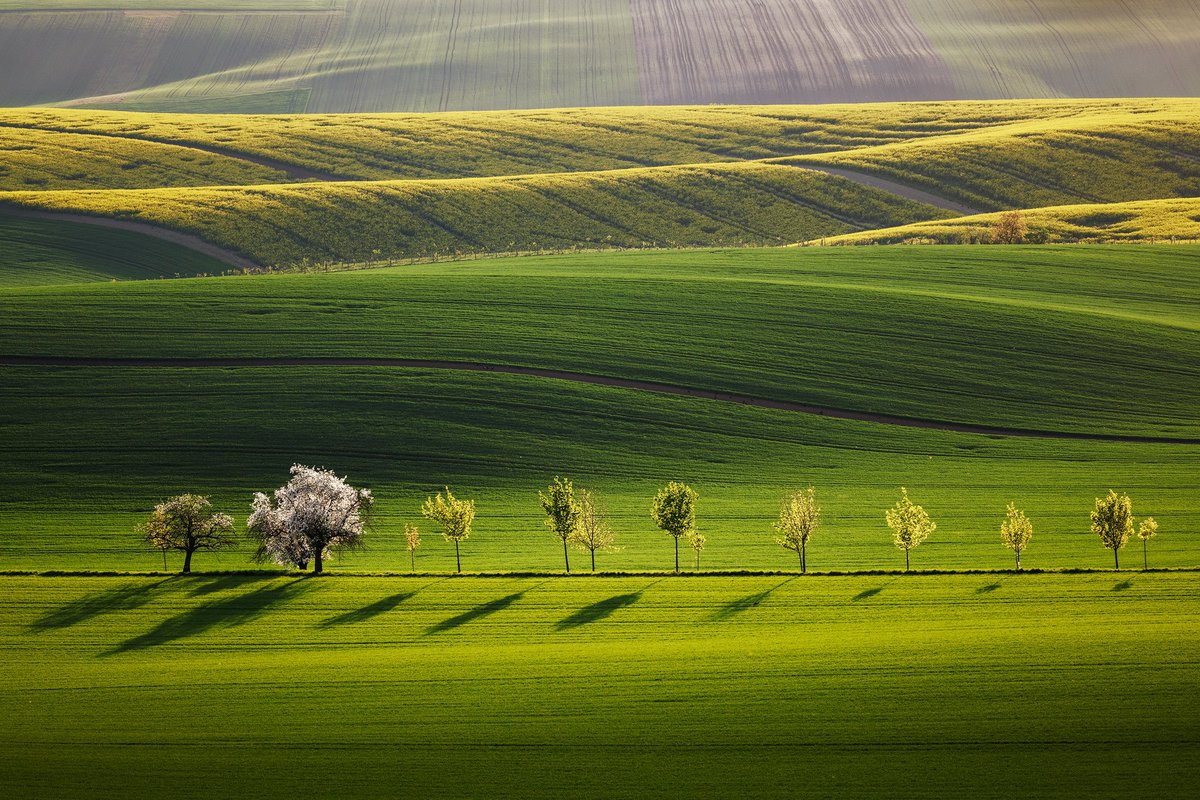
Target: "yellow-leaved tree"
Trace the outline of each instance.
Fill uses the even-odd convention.
[[[1027,547],[1033,532],[1032,522],[1028,519],[1024,512],[1016,508],[1014,503],[1008,503],[1006,518],[1001,524],[1000,534],[1004,545],[1015,553],[1017,571],[1021,569],[1020,559],[1021,553]]]
[[[936,530],[936,525],[922,507],[913,503],[908,496],[906,488],[901,487],[902,497],[893,508],[886,512],[885,517],[888,526],[892,532],[895,545],[905,552],[906,563],[905,572],[910,570],[910,550],[918,546]]]
[[[802,574],[806,572],[806,546],[820,524],[820,508],[815,499],[815,490],[811,486],[805,491],[798,491],[785,498],[781,506],[778,521],[773,524],[774,529],[781,535],[775,541],[786,549],[796,552],[800,562]]]
[[[444,538],[454,542],[455,547],[457,572],[461,573],[460,543],[469,537],[476,510],[474,500],[458,500],[446,486],[444,498],[441,492],[434,498],[427,498],[421,509],[422,516],[441,525]]]
[[[1104,546],[1114,551],[1114,568],[1119,570],[1119,558],[1118,551],[1123,547],[1134,532],[1131,500],[1128,495],[1109,490],[1105,498],[1096,498],[1094,508],[1091,514],[1091,531],[1099,536]]]

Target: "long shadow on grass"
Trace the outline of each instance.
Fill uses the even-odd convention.
[[[1132,580],[1126,579],[1114,585],[1111,591],[1118,592],[1125,591],[1132,588],[1133,584]]]
[[[260,588],[228,598],[213,600],[200,604],[162,622],[150,631],[125,641],[105,654],[110,655],[150,648],[197,635],[218,627],[231,627],[245,624],[259,617],[272,607],[297,597],[313,586],[309,579],[301,578],[280,585]]]
[[[976,594],[982,595],[983,594],[989,594],[1001,588],[1002,584],[998,582],[995,582],[981,587],[976,590]]]
[[[173,579],[169,578],[151,583],[128,584],[107,591],[86,596],[45,614],[29,626],[32,631],[40,631],[67,628],[107,613],[140,608],[152,599],[157,589]]]
[[[346,624],[359,623],[388,612],[415,595],[416,591],[408,591],[395,594],[381,599],[364,607],[322,620],[317,627],[326,628]]]
[[[582,608],[557,623],[556,629],[560,631],[571,629],[605,619],[619,609],[632,605],[638,601],[642,595],[642,591],[614,596],[597,602]]]
[[[203,583],[195,587],[189,592],[189,596],[203,596],[243,587],[249,584],[264,581],[269,581],[277,579],[278,575],[225,575],[209,579],[208,583]]]
[[[732,600],[724,604],[713,613],[710,619],[714,621],[722,621],[759,606],[764,601],[775,591],[793,579],[789,578],[761,592]]]
[[[883,591],[884,586],[880,586],[864,590],[850,599],[854,602],[858,602],[875,596],[879,594]]]
[[[465,624],[492,614],[504,609],[511,605],[524,596],[525,590],[484,603],[476,607],[431,626],[425,631],[425,635],[432,635],[459,627]]]

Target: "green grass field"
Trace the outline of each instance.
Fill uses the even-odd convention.
[[[626,549],[600,558],[605,569],[649,569],[670,565],[670,541],[651,527],[647,504],[657,485],[675,477],[694,482],[702,493],[700,520],[710,542],[705,569],[792,568],[792,556],[773,544],[770,524],[784,491],[813,482],[826,505],[828,528],[809,555],[813,569],[865,569],[897,565],[881,513],[907,485],[942,525],[914,559],[920,568],[1004,568],[1009,561],[996,532],[1007,501],[1026,505],[1038,526],[1026,566],[1107,566],[1112,560],[1086,528],[1091,499],[1111,487],[1133,492],[1138,516],[1155,515],[1165,527],[1150,553],[1160,567],[1199,564],[1198,446],[983,436],[832,419],[712,401],[526,377],[363,366],[210,368],[8,367],[0,429],[8,494],[0,512],[0,566],[7,568],[153,568],[156,555],[139,549],[133,527],[154,501],[182,490],[202,490],[242,519],[252,492],[278,486],[293,460],[330,466],[377,491],[382,513],[370,551],[335,562],[334,569],[404,569],[400,531],[427,495],[447,483],[480,501],[478,532],[464,549],[467,570],[557,570],[561,554],[542,527],[535,493],[556,473],[567,473],[603,494]],[[344,273],[12,289],[0,296],[0,354],[88,357],[378,357],[462,360],[547,367],[904,416],[1044,430],[1196,438],[1199,383],[1195,363],[1198,279],[1194,248],[955,248],[796,249],[545,257],[422,265]],[[426,527],[425,568],[451,570],[452,550]],[[197,568],[237,568],[247,565],[247,551],[197,559]]]
[[[58,284],[75,284],[97,281],[132,280],[221,273],[226,267],[223,263],[185,247],[134,233],[88,225],[0,215],[0,290],[23,286]]]
[[[1123,575],[1017,575],[706,578],[491,579],[383,578],[267,579],[244,575],[177,578],[0,578],[1,746],[0,785],[18,788],[22,797],[383,797],[831,797],[1192,797],[1200,779],[1195,657],[1200,647],[1196,573]]]

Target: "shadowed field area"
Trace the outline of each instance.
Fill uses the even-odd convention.
[[[1187,798],[1200,786],[1196,657],[1200,649],[1196,573],[1136,575],[1080,575],[751,578],[503,579],[285,578],[232,585],[229,578],[0,578],[0,711],[7,723],[0,729],[0,782],[30,798],[203,797],[375,796],[383,785],[424,797],[666,797],[670,796],[911,797],[1109,796]],[[328,762],[319,780],[296,765],[296,751],[319,752]]]

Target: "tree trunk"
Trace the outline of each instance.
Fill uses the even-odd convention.
[[[675,547],[675,572],[679,574],[679,556],[678,541],[678,537],[674,537]]]
[[[806,545],[803,541],[801,544],[800,556],[801,562],[801,568],[802,574],[806,574]]]
[[[700,552],[698,549],[695,553],[695,567],[696,571],[699,571],[700,563]]]
[[[904,571],[908,572],[910,567],[909,550],[908,548],[905,548],[906,566]]]
[[[461,575],[461,561],[459,549],[459,542],[456,538],[455,542],[456,556],[456,560],[457,572]]]
[[[314,568],[313,570],[314,574],[321,574],[323,570],[323,554],[322,552],[323,548],[314,548]]]
[[[570,574],[569,559],[567,543],[567,539],[563,537],[562,541],[563,545],[564,555],[565,569],[567,574]]]
[[[595,550],[590,550],[591,560],[591,571],[595,573]]]
[[[410,571],[415,573],[415,550],[410,550]]]
[[[183,568],[182,570],[183,574],[188,574],[191,570],[191,561],[193,550],[188,548],[185,552],[185,556]]]
[[[1118,548],[1114,547],[1113,549],[1114,553],[1114,560],[1115,570],[1119,570],[1119,565]]]
[[[1016,558],[1016,567],[1017,571],[1021,571],[1020,560],[1020,550],[1015,550]]]
[[[1143,538],[1143,546],[1144,564],[1143,571],[1146,571],[1148,568],[1147,545],[1147,540]]]

